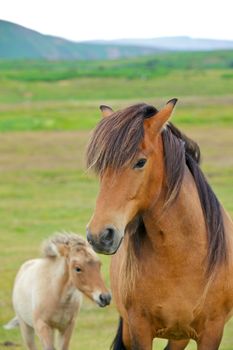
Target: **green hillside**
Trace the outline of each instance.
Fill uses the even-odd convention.
[[[74,59],[85,60],[110,59],[114,59],[122,57],[127,57],[145,55],[159,51],[156,48],[120,45],[118,44],[77,43],[60,38],[41,34],[33,30],[28,29],[22,26],[6,21],[0,20],[0,58],[5,59],[37,59],[58,60],[65,59],[69,60]]]

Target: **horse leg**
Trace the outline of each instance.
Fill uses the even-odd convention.
[[[123,321],[122,332],[123,343],[126,349],[129,350],[131,349],[131,342],[129,330],[129,326],[127,322],[125,321]]]
[[[153,337],[152,334],[149,321],[143,317],[137,317],[129,319],[129,330],[131,347],[130,350],[152,350]]]
[[[163,350],[184,350],[187,345],[188,345],[189,341],[189,339],[185,340],[169,340],[167,345],[165,349]]]
[[[129,329],[128,323],[121,317],[120,316],[117,332],[110,348],[112,350],[131,350],[131,345]]]
[[[35,340],[34,335],[35,337],[34,329],[25,323],[22,319],[18,317],[19,321],[20,328],[22,336],[28,349],[31,350],[37,350],[36,343],[35,345]]]
[[[206,326],[204,331],[202,333],[197,342],[197,349],[200,350],[218,350],[220,345],[223,333],[224,326],[224,322],[217,322],[219,323],[209,322]]]
[[[54,332],[52,328],[48,326],[45,322],[39,319],[35,321],[35,329],[38,336],[39,337],[43,347],[43,350],[55,350],[53,343],[54,343]]]
[[[58,333],[59,339],[59,349],[62,350],[68,350],[71,337],[75,324],[75,320],[72,320],[64,331],[65,332],[60,332]]]

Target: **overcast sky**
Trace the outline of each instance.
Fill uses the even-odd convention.
[[[139,1],[135,0],[45,0],[0,0],[0,18],[14,22],[36,30],[45,34],[49,34],[58,36],[77,41],[82,40],[128,38],[148,38],[164,36],[170,36],[185,35],[193,37],[206,38],[228,39],[233,40],[233,0],[143,0]]]

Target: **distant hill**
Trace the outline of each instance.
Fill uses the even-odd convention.
[[[166,51],[193,51],[224,50],[233,49],[233,41],[202,39],[194,39],[187,37],[170,37],[150,39],[127,39],[107,41],[98,41],[74,42],[57,37],[42,34],[38,32],[4,20],[0,20],[0,59],[36,59],[59,60],[100,60],[125,58],[149,55],[160,53]]]
[[[127,45],[133,45],[137,46],[155,48],[159,48],[164,50],[187,51],[198,51],[221,50],[228,50],[233,49],[233,41],[223,40],[206,39],[192,38],[184,36],[178,37],[166,37],[147,39],[125,39],[108,41],[107,40],[108,44]],[[99,41],[99,43],[103,43],[103,41]]]
[[[133,45],[123,45],[111,43],[91,43],[87,42],[83,43],[78,43],[57,37],[41,34],[35,31],[7,21],[0,20],[0,59],[37,59],[60,60],[72,60],[76,59],[81,60],[92,60],[113,59],[145,55],[151,54],[157,52],[157,48],[144,47]]]

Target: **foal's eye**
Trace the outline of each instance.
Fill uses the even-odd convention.
[[[82,271],[80,267],[76,267],[75,270],[78,274],[79,273]]]
[[[134,164],[133,168],[135,169],[139,168],[143,168],[147,160],[148,159],[143,158],[141,159],[140,159],[135,163],[137,164]]]

